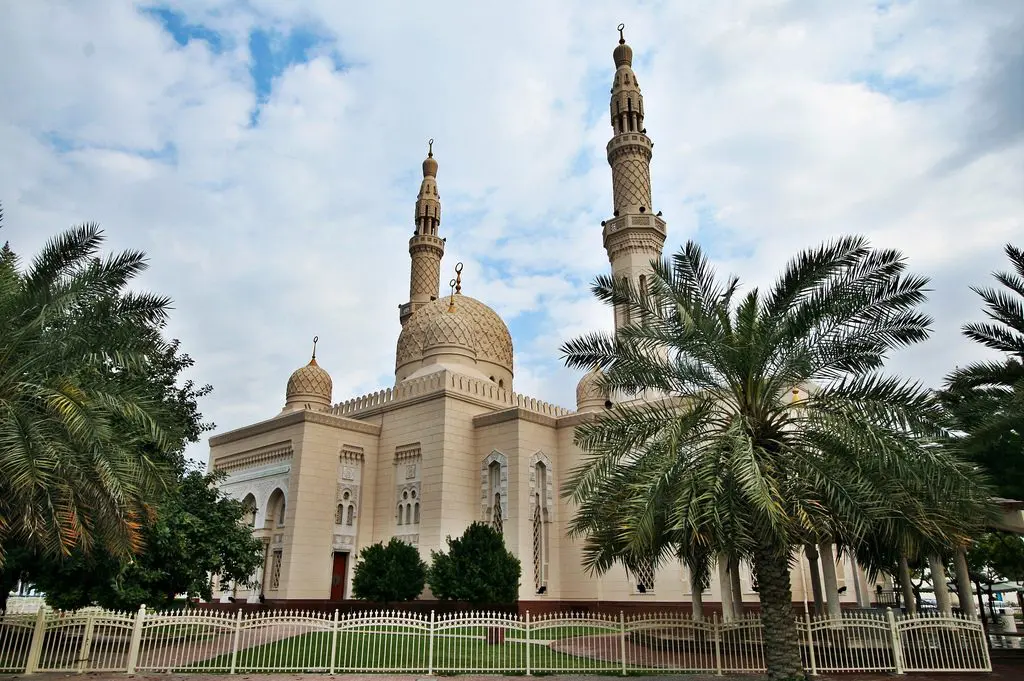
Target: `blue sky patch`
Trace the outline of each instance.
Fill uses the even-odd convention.
[[[258,124],[260,107],[268,100],[273,88],[273,81],[291,66],[308,62],[314,50],[327,42],[326,38],[307,28],[297,28],[285,35],[276,30],[256,29],[249,33],[250,71],[256,96],[256,106],[251,116],[251,124]],[[343,69],[345,65],[336,54],[332,57],[336,69]]]
[[[211,29],[200,24],[193,24],[188,22],[184,13],[165,7],[149,7],[139,10],[144,14],[155,18],[166,32],[170,34],[181,47],[194,40],[205,41],[214,54],[220,54],[226,47],[226,41],[223,35]]]
[[[172,165],[177,163],[177,149],[175,145],[169,142],[164,144],[161,148],[134,148],[118,145],[94,145],[78,142],[71,137],[52,131],[43,133],[39,138],[57,152],[63,154],[75,151],[98,150],[105,150],[137,156],[144,159],[160,161]]]
[[[934,98],[945,94],[949,88],[935,83],[929,83],[919,78],[912,76],[887,76],[878,72],[861,75],[857,80],[867,86],[871,91],[880,93],[891,99],[901,102]]]

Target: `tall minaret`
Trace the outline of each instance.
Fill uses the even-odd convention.
[[[650,164],[653,146],[644,126],[643,98],[632,65],[632,51],[623,38],[624,24],[619,24],[620,40],[613,53],[616,70],[611,94],[610,111],[613,135],[607,146],[607,158],[612,170],[614,208],[613,218],[603,222],[603,239],[615,279],[628,278],[636,287],[645,288],[651,260],[660,258],[666,235],[666,224],[651,208]],[[615,317],[616,330],[628,323],[625,310],[616,310]]]
[[[411,258],[410,291],[410,302],[400,306],[400,322],[404,326],[411,315],[422,306],[438,298],[439,292],[440,266],[444,251],[444,241],[438,234],[441,217],[441,205],[436,180],[438,165],[432,154],[432,138],[428,143],[428,156],[422,164],[423,178],[415,206],[415,232],[409,243],[409,251]]]

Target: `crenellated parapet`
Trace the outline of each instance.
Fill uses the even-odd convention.
[[[497,409],[517,407],[540,414],[556,417],[571,415],[574,411],[519,393],[506,390],[489,381],[482,380],[445,370],[436,373],[402,382],[398,386],[378,391],[336,404],[327,412],[335,415],[351,417],[382,408],[395,406],[399,403],[424,397],[436,393],[446,392],[456,396],[478,399],[492,405]]]

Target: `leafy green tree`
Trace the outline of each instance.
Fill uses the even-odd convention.
[[[920,311],[927,279],[909,274],[900,252],[872,249],[863,238],[846,237],[796,255],[770,289],[741,292],[738,279],[719,280],[699,246],[691,241],[669,259],[653,262],[644,288],[603,275],[593,285],[595,295],[629,321],[614,334],[594,333],[563,345],[567,366],[601,371],[598,385],[620,403],[576,429],[576,442],[588,455],[570,475],[563,492],[578,507],[568,530],[584,539],[585,567],[601,573],[617,562],[626,564],[698,556],[707,549],[751,561],[759,590],[764,628],[766,665],[771,679],[805,677],[793,617],[789,559],[797,547],[826,538],[853,550],[871,537],[931,536],[940,545],[962,545],[985,516],[986,493],[973,469],[944,447],[929,446],[945,438],[944,412],[931,390],[882,372],[889,351],[926,340],[931,320]]]
[[[154,399],[145,381],[132,379],[146,375],[151,355],[166,319],[169,302],[165,297],[128,290],[131,281],[147,267],[143,252],[128,251],[103,258],[97,256],[104,237],[95,225],[84,225],[52,238],[23,272],[18,257],[7,247],[0,256],[0,529],[0,562],[9,546],[22,544],[35,552],[57,556],[101,546],[115,555],[127,556],[141,548],[141,528],[149,512],[145,504],[164,493],[173,480],[166,456],[176,446],[168,432],[169,418],[163,403]]]
[[[1002,354],[1001,358],[971,364],[956,370],[947,377],[943,401],[955,418],[957,427],[965,434],[960,443],[966,455],[993,473],[998,493],[1006,497],[1024,500],[1024,251],[1008,244],[1005,249],[1014,272],[1000,272],[993,275],[1003,288],[972,288],[983,300],[988,321],[967,324],[962,328],[967,337]]]
[[[503,535],[490,525],[480,522],[473,522],[458,539],[447,537],[448,553],[432,551],[432,562],[428,576],[428,583],[434,595],[439,599],[462,601],[477,605],[502,604],[517,602],[521,567],[520,561],[505,547]]]
[[[47,602],[57,609],[75,609],[94,604],[117,610],[133,610],[142,604],[157,608],[169,606],[179,594],[189,597],[212,598],[210,574],[220,575],[223,584],[231,580],[246,583],[262,562],[263,545],[241,521],[246,511],[241,502],[228,497],[215,486],[219,476],[191,470],[183,475],[174,489],[154,509],[151,520],[143,529],[144,548],[128,561],[104,551],[88,552],[76,551],[67,559],[55,559],[46,555],[31,556],[23,566],[23,574],[46,594]]]
[[[393,536],[387,545],[380,542],[364,547],[360,552],[353,576],[353,593],[356,598],[381,603],[413,600],[423,592],[428,568],[415,547]]]
[[[981,596],[986,595],[989,603],[989,611],[993,611],[994,586],[1009,581],[1024,581],[1024,538],[1012,533],[1002,532],[987,532],[979,537],[967,553],[968,572],[978,594],[979,612],[983,618],[985,611]]]

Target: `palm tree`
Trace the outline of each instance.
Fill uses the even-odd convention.
[[[1024,451],[1024,251],[1009,244],[1004,248],[1014,271],[993,274],[1003,289],[971,288],[982,298],[989,321],[965,324],[963,331],[967,337],[1004,355],[998,359],[973,363],[954,371],[947,377],[942,399],[956,419],[958,428],[966,434],[960,444],[974,461],[999,470],[999,485],[1004,495],[1017,496],[1024,494],[1024,472],[1020,471]]]
[[[872,250],[863,238],[847,237],[798,254],[767,293],[754,289],[741,296],[735,276],[720,284],[699,246],[691,242],[669,259],[653,262],[646,291],[602,275],[592,289],[604,303],[625,308],[633,322],[613,334],[593,333],[566,343],[562,348],[568,367],[601,370],[600,384],[619,404],[577,429],[575,439],[586,454],[562,491],[577,507],[569,532],[583,538],[585,567],[600,573],[616,562],[634,562],[644,554],[663,561],[669,543],[675,556],[706,556],[717,552],[751,561],[759,587],[769,676],[774,679],[804,677],[791,601],[790,562],[795,548],[824,537],[854,548],[891,524],[950,546],[963,541],[972,515],[956,515],[984,504],[984,492],[974,471],[943,447],[927,446],[945,437],[943,411],[932,393],[915,383],[881,373],[888,351],[925,340],[931,320],[917,308],[925,299],[926,279],[906,273],[904,257],[894,250]]]
[[[138,377],[146,374],[148,359],[163,347],[159,332],[166,318],[169,301],[163,297],[125,290],[146,265],[143,252],[129,251],[100,259],[97,254],[104,238],[96,225],[83,225],[49,240],[24,272],[16,255],[6,246],[0,257],[0,567],[6,548],[15,544],[39,552],[66,556],[76,547],[87,551],[98,544],[118,555],[139,549],[139,527],[149,511],[149,505],[171,480],[160,454],[173,448],[163,426],[166,421],[164,408]]]

